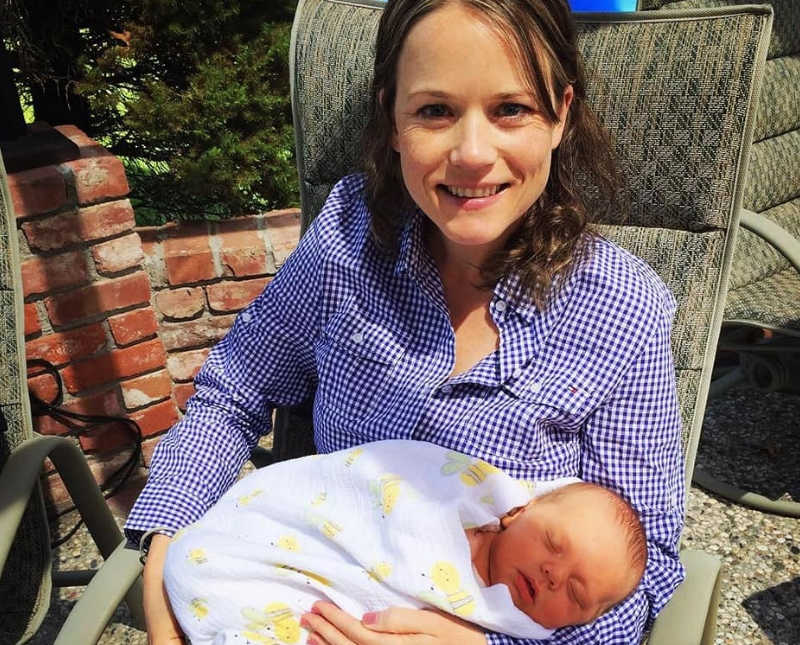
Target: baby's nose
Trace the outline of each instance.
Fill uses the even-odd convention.
[[[554,590],[558,589],[561,585],[562,579],[560,568],[556,565],[552,563],[546,563],[541,566],[549,589]]]

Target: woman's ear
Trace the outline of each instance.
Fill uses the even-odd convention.
[[[518,506],[508,511],[500,520],[500,524],[502,529],[507,529],[516,518],[521,514],[525,507],[523,506]]]
[[[567,85],[563,93],[558,111],[559,120],[556,124],[553,132],[552,145],[553,151],[560,144],[566,124],[568,112],[574,96],[574,90],[572,85]]]

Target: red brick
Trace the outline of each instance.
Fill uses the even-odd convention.
[[[37,396],[43,401],[47,403],[51,403],[55,402],[58,392],[58,387],[54,375],[49,373],[46,373],[28,378],[28,386],[31,392]]]
[[[249,280],[233,282],[229,281],[207,286],[207,290],[209,305],[213,312],[233,312],[244,308],[258,296],[269,282],[271,278],[259,278]]]
[[[266,247],[264,241],[256,229],[257,220],[250,218],[238,218],[238,219],[221,222],[218,226],[220,232],[218,236],[221,243],[221,257],[225,275],[231,275],[237,277],[244,277],[262,275],[268,272]]]
[[[135,222],[133,210],[128,200],[121,200],[80,209],[79,211],[55,215],[42,220],[23,223],[22,227],[29,244],[34,249],[48,251],[83,242],[109,237],[133,229]]]
[[[121,410],[116,388],[92,395],[78,398],[63,404],[64,408],[72,412],[91,415],[121,415]],[[34,417],[34,422],[37,427],[37,431],[43,434],[62,434],[69,429],[49,416]]]
[[[131,234],[92,246],[92,253],[97,269],[100,273],[115,273],[139,265],[144,259],[140,238],[136,232]]]
[[[79,147],[80,154],[81,158],[101,156],[106,156],[110,153],[97,142],[89,137],[82,131],[73,125],[59,125],[54,128],[70,140]]]
[[[193,321],[177,323],[162,323],[159,334],[167,350],[184,349],[203,346],[219,341],[227,332],[234,323],[235,315],[222,315],[209,317]]]
[[[148,341],[125,348],[114,350],[107,354],[68,365],[61,373],[64,385],[71,394],[106,383],[110,383],[126,378],[138,375],[163,366],[166,358],[163,346],[159,338]]]
[[[7,176],[12,203],[17,217],[22,217],[49,212],[62,207],[67,203],[66,183],[62,175],[54,165],[15,173]]]
[[[149,436],[158,432],[168,429],[178,421],[179,416],[178,411],[171,399],[130,414],[129,417],[139,423],[143,436]]]
[[[145,272],[138,272],[134,274],[108,280],[99,281],[86,287],[63,294],[47,298],[45,302],[49,317],[54,325],[61,325],[90,316],[148,302],[150,294],[149,284]]]
[[[21,263],[21,269],[24,297],[34,294],[44,293],[58,289],[82,284],[90,280],[85,257],[83,251],[73,251],[50,257],[32,257]]]
[[[167,367],[171,376],[174,381],[189,381],[193,379],[204,362],[210,350],[209,348],[201,349],[178,353],[169,355],[167,359]]]
[[[180,383],[174,385],[173,390],[174,396],[179,408],[182,412],[186,412],[187,403],[188,399],[195,393],[195,387],[193,383]]]
[[[183,288],[164,290],[158,292],[155,298],[157,307],[164,316],[168,318],[182,320],[191,318],[203,311],[205,304],[205,297],[202,288],[197,287],[193,288]]]
[[[102,350],[106,345],[106,336],[102,324],[98,323],[62,332],[48,334],[26,343],[26,357],[30,359],[41,358],[57,366],[89,356]]]
[[[159,229],[155,227],[141,227],[136,229],[142,241],[142,247],[144,255],[143,266],[150,278],[151,285],[155,287],[167,286],[166,269],[162,254],[161,243],[159,236]]]
[[[79,204],[84,205],[104,200],[117,199],[128,194],[129,187],[121,161],[116,157],[110,155],[83,158],[63,164],[61,166],[71,169],[74,177],[76,192]]]
[[[300,209],[286,209],[279,211],[275,211],[267,215],[267,221],[270,241],[276,266],[280,267],[298,244],[300,235]]]
[[[150,306],[140,309],[115,316],[108,319],[112,334],[118,346],[122,346],[130,344],[134,342],[151,336],[155,334],[157,330],[157,323],[153,309]]]
[[[41,331],[41,325],[39,320],[37,307],[35,303],[24,304],[24,310],[25,328],[24,330],[25,336],[30,336]]]
[[[172,381],[166,369],[161,371],[125,381],[121,383],[123,398],[127,409],[132,409],[141,407],[149,404],[155,401],[169,397],[172,390]]]
[[[164,241],[164,256],[169,284],[174,285],[192,283],[210,279],[217,277],[206,227],[197,225],[185,225],[174,229],[173,236]]]

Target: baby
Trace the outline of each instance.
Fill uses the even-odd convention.
[[[390,606],[435,607],[492,630],[522,638],[546,638],[558,627],[590,622],[626,597],[638,586],[647,558],[644,533],[636,513],[621,497],[601,487],[572,479],[526,485],[485,462],[425,442],[379,441],[351,450],[275,464],[241,479],[203,518],[174,537],[167,554],[164,580],[176,618],[193,645],[304,643],[306,637],[298,619],[317,600],[328,599],[355,616]]]

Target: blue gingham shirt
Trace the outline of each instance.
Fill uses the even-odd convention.
[[[500,335],[499,348],[466,372],[449,378],[454,364],[454,336],[438,272],[422,241],[422,215],[417,214],[405,229],[397,259],[380,254],[369,235],[369,214],[363,199],[364,177],[355,174],[339,182],[300,244],[262,294],[240,314],[228,335],[214,348],[196,379],[197,392],[189,403],[186,416],[161,440],[153,456],[148,482],[127,520],[126,532],[134,541],[145,531],[161,526],[169,533],[199,518],[232,484],[258,438],[270,430],[273,407],[298,404],[316,390],[313,412],[316,446],[322,453],[387,438],[426,440],[485,459],[515,477],[535,480],[575,475],[622,492],[639,511],[648,536],[649,561],[641,585],[629,599],[588,626],[559,629],[548,643],[637,644],[647,623],[661,609],[684,576],[676,551],[684,513],[684,475],[670,333],[675,304],[669,291],[645,263],[598,237],[544,312],[518,296],[519,284],[510,276],[496,285],[489,310]],[[536,643],[489,633],[488,643]]]

